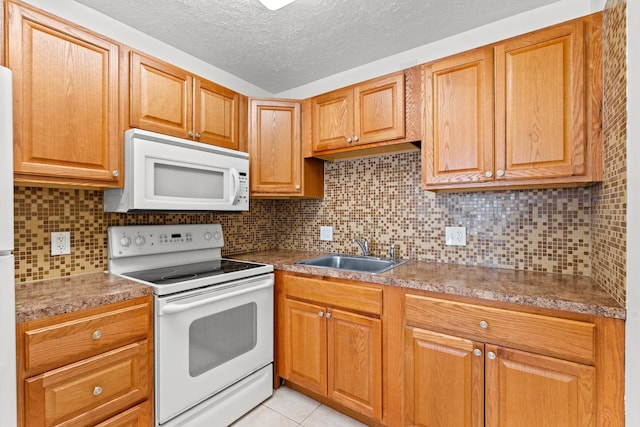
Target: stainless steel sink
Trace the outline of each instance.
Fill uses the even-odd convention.
[[[406,262],[408,260],[379,258],[345,254],[333,254],[331,255],[323,256],[316,258],[296,262],[296,265],[303,265],[317,267],[336,269],[340,270],[378,274],[393,268]]]

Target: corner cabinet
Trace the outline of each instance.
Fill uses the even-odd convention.
[[[419,294],[406,293],[405,300],[405,425],[491,426],[510,426],[535,427],[544,425],[580,426],[623,425],[621,401],[623,394],[623,353],[624,321],[587,316],[564,318],[545,313],[532,313],[440,299]]]
[[[319,159],[303,157],[303,103],[299,101],[264,99],[250,99],[249,104],[250,128],[249,133],[250,187],[251,197],[310,197],[321,198],[324,194],[324,162]]]
[[[130,52],[130,126],[236,150],[245,149],[242,140],[241,122],[246,126],[246,117],[243,121],[240,116],[247,111],[240,108],[243,100],[241,95],[207,80],[197,77],[186,71],[157,59],[134,52]]]
[[[361,156],[365,154],[378,154],[414,150],[418,149],[410,143],[420,140],[419,112],[420,108],[420,69],[416,67],[405,71],[382,77],[311,98],[313,115],[312,126],[313,156],[330,160]]]
[[[122,135],[119,119],[120,97],[119,58],[121,46],[103,37],[25,5],[6,1],[6,44],[7,66],[13,71],[14,87],[14,174],[16,183],[92,187],[117,187],[122,185]]]
[[[513,38],[497,44],[429,63],[424,65],[424,136],[422,150],[423,188],[430,190],[449,190],[511,188],[579,185],[602,180],[601,101],[602,97],[601,52],[601,13]]]
[[[97,425],[102,427],[121,426],[153,426],[153,302],[150,296],[128,301],[32,321],[17,325],[17,358],[18,416],[19,426]]]

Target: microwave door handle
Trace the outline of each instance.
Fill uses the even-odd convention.
[[[237,203],[239,194],[240,194],[240,182],[238,170],[234,168],[230,168],[230,173],[232,178],[233,186],[233,193],[232,191],[233,196],[231,198],[231,204],[234,205]]]
[[[180,313],[197,307],[209,304],[226,299],[242,295],[250,292],[254,292],[263,289],[268,288],[273,286],[270,280],[260,285],[232,292],[226,293],[190,303],[186,303],[182,304],[178,303],[171,303],[166,305],[159,310],[159,315],[164,315]]]

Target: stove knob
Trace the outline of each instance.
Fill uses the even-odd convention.
[[[213,236],[211,232],[207,231],[204,235],[204,239],[208,241],[212,239]]]
[[[143,236],[137,236],[135,239],[135,244],[139,246],[141,246],[145,244],[146,240]]]
[[[120,243],[122,247],[128,247],[131,243],[131,238],[127,236],[123,236],[120,240]]]
[[[217,240],[221,239],[221,237],[222,237],[220,232],[218,231],[217,230],[214,234],[214,238]]]

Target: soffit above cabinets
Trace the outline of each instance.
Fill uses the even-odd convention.
[[[276,11],[269,10],[256,0],[75,0],[83,4],[223,70],[271,93],[278,93],[423,45],[505,18],[560,1],[553,0],[297,0]]]

